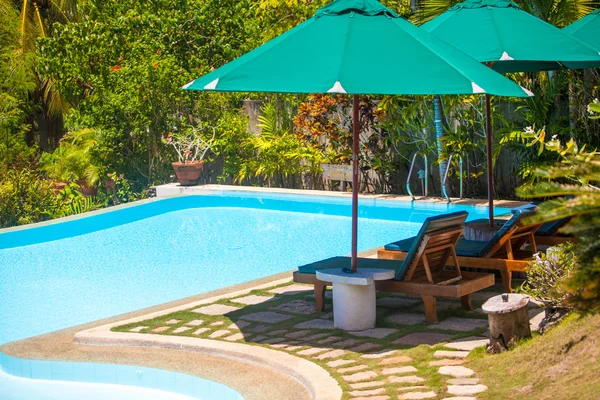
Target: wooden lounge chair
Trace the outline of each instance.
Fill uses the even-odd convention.
[[[358,258],[358,268],[382,268],[397,271],[394,279],[376,282],[376,289],[380,291],[413,294],[420,295],[424,303],[427,321],[432,323],[437,322],[436,297],[449,297],[460,298],[463,308],[471,310],[471,294],[494,285],[494,275],[462,271],[457,267],[450,270],[446,267],[449,258],[454,258],[454,265],[458,264],[454,248],[462,233],[468,212],[458,212],[450,214],[428,218],[425,221],[409,250],[403,262],[393,260]],[[325,288],[332,283],[316,280],[316,271],[331,268],[350,268],[350,257],[335,257],[300,267],[294,274],[294,282],[313,284],[317,311],[324,311]]]
[[[449,265],[460,265],[460,267],[479,268],[497,270],[501,273],[503,288],[506,292],[512,292],[512,272],[525,272],[528,262],[537,251],[536,242],[534,236],[541,224],[531,225],[523,225],[522,220],[531,215],[533,211],[516,210],[510,220],[506,221],[490,241],[477,241],[461,239],[456,244],[456,251],[457,257],[448,260]],[[378,250],[378,257],[384,259],[392,259],[401,260],[406,258],[411,245],[417,238],[413,237],[386,245],[383,250]],[[525,244],[530,244],[530,251],[521,250]]]

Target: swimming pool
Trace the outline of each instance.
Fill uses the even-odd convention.
[[[327,197],[239,192],[225,192],[150,200],[87,215],[34,226],[0,231],[0,305],[0,344],[120,314],[225,287],[281,272],[320,259],[349,253],[351,233],[350,218],[350,199],[343,197]],[[359,252],[416,234],[425,217],[461,210],[469,210],[469,219],[486,217],[487,208],[450,204],[416,203],[362,198],[359,207]],[[507,211],[497,207],[497,214]]]

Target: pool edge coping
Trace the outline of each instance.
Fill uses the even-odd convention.
[[[295,380],[308,390],[311,400],[338,400],[342,398],[342,390],[338,382],[324,369],[316,364],[301,358],[283,352],[262,347],[238,343],[230,343],[207,339],[115,332],[110,331],[113,327],[139,322],[221,300],[246,294],[252,291],[276,286],[290,282],[291,278],[284,278],[252,287],[208,298],[139,316],[106,324],[77,332],[73,337],[76,344],[100,346],[115,346],[154,347],[196,352],[262,366],[289,377]]]

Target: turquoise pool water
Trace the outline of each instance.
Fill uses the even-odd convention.
[[[299,265],[350,252],[350,200],[346,198],[279,195],[236,192],[228,192],[220,194],[187,196],[149,201],[75,219],[0,233],[0,344],[100,319],[248,281],[292,269]],[[359,252],[416,234],[425,217],[460,210],[469,210],[469,219],[486,217],[487,209],[480,207],[361,199],[359,210]],[[505,209],[497,208],[496,213],[505,213]]]

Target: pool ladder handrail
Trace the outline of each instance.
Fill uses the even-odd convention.
[[[444,196],[449,204],[453,200],[448,196],[447,191],[446,183],[451,165],[452,159],[457,153],[454,153],[450,155],[445,173],[444,174],[442,185],[443,196]],[[463,195],[463,157],[458,153],[459,160],[459,199],[462,199]]]
[[[410,169],[408,175],[406,183],[406,188],[413,201],[416,199],[410,188],[410,181],[414,167],[415,162],[417,157],[420,153],[414,153]],[[428,194],[428,160],[427,155],[422,155],[424,162],[424,170],[425,174],[424,179],[423,194],[426,198]]]

